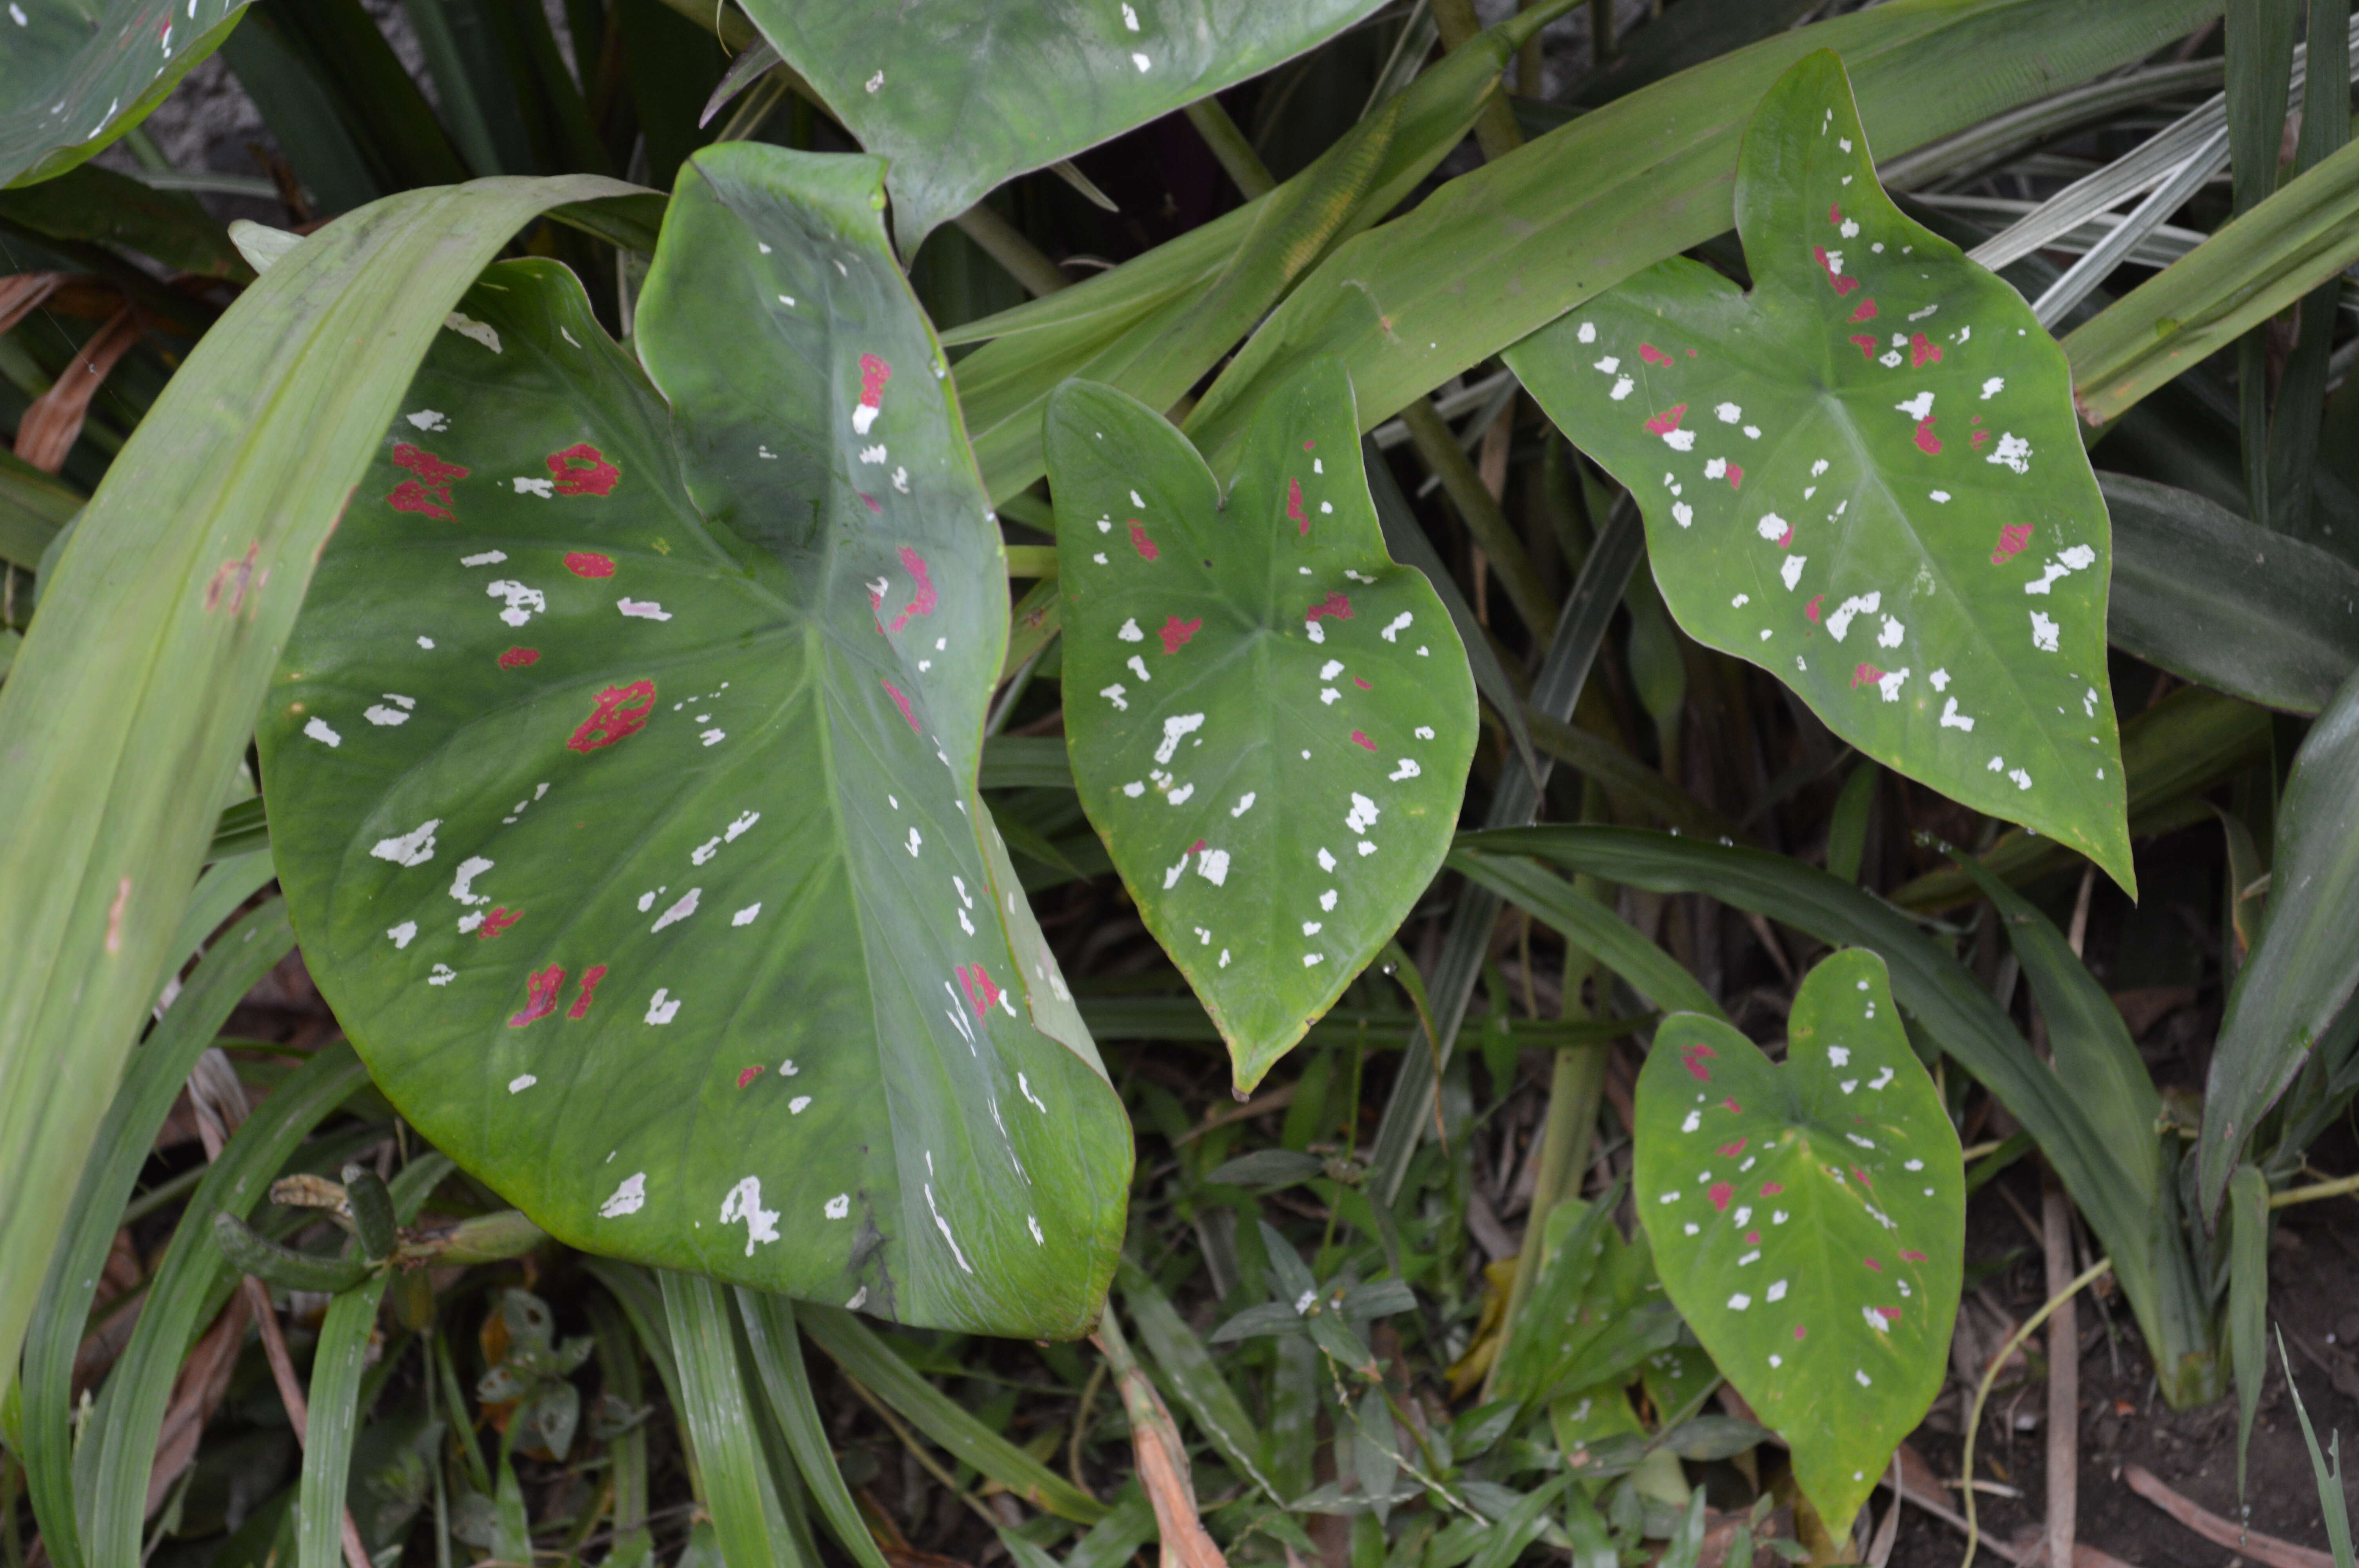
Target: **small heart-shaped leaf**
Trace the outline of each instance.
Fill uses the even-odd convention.
[[[1734,207],[1755,286],[1747,294],[1701,263],[1676,258],[1647,268],[1507,351],[1507,361],[1561,429],[1628,486],[1642,506],[1656,577],[1672,613],[1697,640],[1770,669],[1860,750],[1977,809],[2031,826],[2087,855],[2134,889],[2116,727],[2105,668],[2110,525],[2076,427],[2066,358],[2012,287],[1901,213],[1880,189],[1841,60],[1823,49],[1794,65],[1761,102],[1743,143]]]
[[[929,330],[881,233],[881,164],[741,144],[700,154],[683,169],[636,321],[649,381],[602,331],[572,275],[540,260],[495,266],[452,315],[319,568],[260,730],[277,864],[312,972],[389,1098],[433,1141],[568,1244],[919,1323],[997,1333],[1075,1336],[1095,1319],[1122,1231],[1131,1133],[975,792],[984,702],[999,671],[1008,615],[1004,562]],[[228,569],[215,589],[232,610],[245,581]]]
[[[1446,611],[1426,578],[1386,555],[1362,466],[1353,399],[1341,366],[1326,359],[1266,404],[1248,434],[1239,470],[1225,494],[1193,448],[1155,410],[1109,387],[1069,382],[1048,406],[1046,445],[1057,503],[1065,631],[1066,729],[1080,796],[1152,932],[1187,977],[1229,1043],[1237,1087],[1249,1090],[1383,946],[1436,871],[1453,833],[1477,722],[1469,665]]]
[[[1640,1076],[1636,1098],[1635,1190],[1664,1286],[1723,1373],[1792,1448],[1795,1476],[1839,1540],[1898,1444],[1917,1423],[1940,1388],[1962,1281],[1963,1179],[1959,1143],[1931,1079],[1911,1052],[1879,957],[1861,948],[1832,955],[1806,978],[1794,1002],[1786,1063],[1776,1066],[1736,1029],[1690,1013],[1663,1023]]]

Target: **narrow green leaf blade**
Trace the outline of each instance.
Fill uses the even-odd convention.
[[[1691,260],[1662,262],[1509,350],[1507,360],[1557,424],[1639,497],[1664,599],[1691,636],[1777,675],[1865,753],[1980,810],[2020,821],[2087,854],[2131,888],[2124,777],[2104,654],[2109,524],[2076,431],[2064,359],[2014,289],[1900,212],[1881,191],[1841,61],[1824,50],[1797,63],[1760,103],[1738,165],[1737,215],[1755,283],[1749,295]]]
[[[2320,717],[2297,753],[2278,808],[2267,925],[2230,992],[2209,1073],[2199,1159],[2202,1201],[2214,1208],[2253,1130],[2301,1071],[2316,1044],[2359,986],[2359,676],[2354,676]]]
[[[679,1412],[691,1435],[705,1494],[725,1563],[802,1568],[802,1561],[766,1483],[766,1465],[741,1372],[727,1300],[719,1285],[704,1278],[664,1270],[659,1277],[678,1362],[683,1402]]]
[[[886,1561],[842,1479],[810,1384],[794,1306],[787,1298],[738,1288],[735,1293],[755,1364],[772,1412],[804,1478],[837,1541],[865,1568],[887,1568]]]
[[[319,1329],[308,1396],[308,1428],[304,1444],[299,1496],[298,1568],[336,1568],[342,1563],[342,1530],[368,1342],[391,1275],[383,1272],[332,1299]]]
[[[1447,853],[1477,726],[1471,674],[1449,616],[1428,580],[1387,556],[1364,481],[1350,387],[1331,361],[1267,406],[1225,492],[1184,438],[1147,406],[1112,390],[1073,383],[1050,402],[1047,443],[1062,519],[1058,544],[1065,618],[1067,729],[1080,795],[1147,924],[1223,1029],[1240,1089],[1250,1089],[1381,949]]]
[[[2240,1163],[2229,1184],[2228,1294],[2226,1319],[2237,1401],[2236,1476],[2239,1499],[2245,1498],[2249,1443],[2266,1374],[2268,1239],[2272,1226],[2267,1179],[2256,1166]]]
[[[2262,528],[2189,490],[2102,471],[2098,477],[2113,523],[2114,557],[2108,633],[2114,645],[2172,673],[2251,702],[2296,713],[2317,713],[2359,666],[2359,569],[2315,544]]]
[[[877,163],[741,144],[700,154],[684,168],[637,319],[652,385],[599,328],[578,282],[549,262],[507,263],[486,276],[428,359],[328,553],[260,734],[266,784],[281,806],[277,853],[314,972],[392,1098],[438,1144],[571,1245],[919,1323],[1029,1335],[1075,1335],[1093,1318],[1115,1256],[1131,1146],[1126,1124],[973,793],[983,714],[1006,628],[1005,571],[929,334],[882,238]]]
[[[1245,0],[1162,0],[1128,6],[1055,0],[1013,8],[991,0],[938,0],[923,8],[799,5],[787,0],[748,0],[747,15],[868,151],[889,158],[897,232],[903,254],[914,255],[927,233],[1016,174],[1042,167],[1281,63],[1374,8],[1374,0],[1311,0],[1283,7]]]
[[[1858,949],[1832,955],[1805,979],[1789,1022],[1789,1054],[1778,1067],[1734,1028],[1689,1015],[1667,1020],[1639,1076],[1635,1139],[1636,1206],[1654,1245],[1665,1288],[1725,1376],[1792,1448],[1796,1477],[1838,1541],[1941,1384],[1962,1280],[1964,1199],[1960,1147],[1936,1088],[1910,1049],[1880,958]]]

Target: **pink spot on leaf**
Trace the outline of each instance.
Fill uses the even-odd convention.
[[[619,467],[606,460],[597,448],[583,442],[549,455],[545,463],[554,478],[558,495],[610,495],[620,476]]]
[[[859,360],[862,385],[859,402],[862,406],[874,409],[881,407],[881,394],[893,373],[888,363],[874,354],[863,353]]]
[[[519,920],[522,913],[521,909],[512,911],[503,906],[494,908],[486,916],[477,934],[481,939],[489,940],[502,934]],[[551,1006],[555,1002],[552,996]]]
[[[745,1068],[736,1078],[736,1087],[741,1090],[749,1085],[764,1069],[764,1065],[758,1064]]]
[[[608,972],[607,967],[601,964],[592,966],[582,973],[575,1000],[566,1014],[569,1019],[577,1021],[585,1017],[591,1006],[595,989]]]
[[[1882,1272],[1882,1264],[1872,1256],[1863,1257],[1863,1261],[1865,1267],[1874,1271]]]
[[[448,503],[447,488],[454,481],[467,476],[471,470],[465,467],[447,462],[432,454],[407,443],[395,446],[391,460],[394,465],[413,473],[420,484],[428,489],[445,492],[441,498]]]
[[[453,514],[447,509],[447,504],[449,497],[446,492],[429,490],[415,479],[400,481],[385,498],[394,510],[422,514],[442,521],[452,520]]]
[[[1941,442],[1931,433],[1936,416],[1928,416],[1918,424],[1914,437],[1915,445],[1922,451],[1930,455],[1938,455],[1941,449]]]
[[[1166,655],[1174,654],[1191,639],[1202,626],[1201,616],[1183,622],[1174,614],[1158,632]]]
[[[1728,465],[1727,476],[1733,491],[1740,489],[1745,470],[1737,464],[1732,462]]]
[[[1368,751],[1373,752],[1376,750],[1375,744],[1364,734],[1363,730],[1355,730],[1351,732],[1350,740]]]
[[[1761,1233],[1757,1228],[1745,1233],[1745,1243],[1749,1246],[1755,1246],[1759,1244],[1761,1238]]]
[[[1855,689],[1864,685],[1872,685],[1881,680],[1885,673],[1871,664],[1862,663],[1856,666],[1851,684],[1852,688]]]
[[[1814,623],[1820,620],[1823,595],[1813,598],[1806,606],[1806,617]]]
[[[1846,319],[1850,322],[1855,323],[1875,319],[1879,313],[1875,300],[1871,296],[1864,298]]]
[[[1704,1060],[1716,1059],[1718,1053],[1707,1045],[1698,1042],[1682,1048],[1680,1054],[1682,1065],[1699,1081],[1711,1082],[1710,1070],[1701,1065]]]
[[[931,581],[927,564],[915,549],[904,545],[898,548],[898,556],[905,568],[910,572],[915,580],[912,599],[909,604],[897,613],[888,631],[897,634],[911,618],[933,613],[938,604],[937,590]]]
[[[1876,347],[1876,339],[1872,335],[1862,334],[1850,337],[1848,341],[1859,348],[1864,359],[1872,361],[1875,357]]]
[[[1900,1254],[1903,1260],[1915,1263],[1921,1263],[1927,1261],[1927,1256],[1921,1252],[1907,1249],[1903,1249]]]
[[[1665,410],[1647,419],[1644,423],[1645,429],[1650,434],[1666,435],[1678,429],[1687,407],[1687,404],[1680,404]]]
[[[1639,350],[1639,355],[1643,362],[1654,365],[1669,365],[1672,362],[1671,357],[1649,344],[1642,343]]]
[[[583,753],[615,743],[642,729],[656,699],[657,687],[652,680],[642,679],[619,687],[607,687],[593,700],[593,713],[578,728],[567,743],[568,749]]]
[[[1298,524],[1299,535],[1307,535],[1310,523],[1304,508],[1302,492],[1298,479],[1289,476],[1287,517]]]
[[[1764,1184],[1760,1189],[1760,1195],[1765,1197],[1769,1197],[1777,1195],[1785,1190],[1781,1184],[1772,1182]]]
[[[1723,1182],[1714,1184],[1709,1188],[1708,1196],[1715,1210],[1724,1212],[1729,1206],[1734,1197],[1734,1190],[1731,1184]]]
[[[1141,521],[1134,518],[1127,521],[1130,537],[1135,548],[1141,557],[1149,561],[1158,559],[1160,552],[1158,546],[1152,541]]]
[[[1794,1328],[1793,1335],[1794,1339],[1798,1341],[1803,1340],[1806,1336],[1807,1329],[1805,1325],[1797,1324]]]
[[[1731,1143],[1719,1146],[1716,1151],[1722,1157],[1734,1158],[1742,1153],[1748,1141],[1747,1138],[1740,1137]]]
[[[884,680],[880,678],[880,682],[891,697],[913,731],[922,733],[921,728],[915,717],[910,701],[905,694],[889,680]]]
[[[497,656],[496,663],[502,669],[511,669],[527,666],[537,662],[540,655],[538,650],[516,646],[510,648]]]
[[[1827,275],[1838,297],[1847,296],[1860,286],[1857,278],[1844,276],[1836,272],[1833,263],[1823,246],[1814,246],[1812,251],[1813,258]]]
[[[1897,1322],[1901,1315],[1901,1309],[1894,1306],[1879,1306],[1875,1309],[1878,1314],[1889,1322]]]
[[[615,567],[612,558],[601,553],[590,552],[571,552],[564,557],[564,564],[567,569],[575,576],[585,579],[608,579],[614,575]]]
[[[552,965],[545,970],[529,974],[527,979],[528,997],[526,1007],[509,1018],[507,1027],[522,1028],[550,1015],[555,1010],[565,972],[561,968]]]
[[[1344,619],[1353,618],[1353,611],[1347,596],[1339,591],[1331,591],[1321,603],[1310,607],[1305,613],[1306,622],[1318,621],[1323,617]]]
[[[1843,220],[1840,209],[1839,202],[1831,202],[1826,222],[1831,224],[1839,225]]]
[[[2029,523],[2002,525],[2000,543],[1990,557],[1993,565],[2003,565],[2025,549],[2032,534],[2034,525]]]
[[[1742,1114],[1742,1107],[1732,1098],[1724,1098],[1722,1103],[1723,1107],[1734,1114]]]
[[[882,509],[881,503],[873,496],[865,492],[857,492],[862,501],[874,514],[881,514]]]
[[[991,979],[984,967],[979,963],[970,967],[960,967],[956,971],[979,1022],[986,1018],[989,1007],[998,1000],[1001,991]]]
[[[1942,351],[1939,344],[1933,343],[1922,331],[1912,335],[1910,340],[1911,362],[1912,368],[1918,368],[1928,362],[1939,362],[1942,357]]]

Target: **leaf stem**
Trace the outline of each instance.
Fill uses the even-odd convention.
[[[1185,115],[1248,201],[1275,189],[1277,181],[1240,128],[1215,96],[1208,96],[1185,106]]]
[[[955,217],[953,223],[1035,297],[1044,297],[1071,286],[1071,280],[1015,226],[985,204],[979,203]]]

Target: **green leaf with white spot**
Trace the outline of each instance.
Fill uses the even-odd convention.
[[[867,151],[888,157],[896,232],[904,254],[913,255],[927,234],[1015,175],[1044,167],[1266,70],[1318,43],[1375,8],[1376,0],[1297,0],[1282,6],[1241,0],[932,0],[921,6],[746,0],[746,14]]]
[[[1897,1444],[1916,1425],[1940,1388],[1961,1285],[1964,1193],[1960,1145],[1932,1082],[1909,1048],[1881,958],[1862,948],[1831,956],[1803,980],[1789,1020],[1787,1059],[1776,1065],[1734,1027],[1688,1013],[1664,1022],[1638,1080],[1635,1137],[1636,1201],[1664,1286],[1717,1366],[1759,1415],[1791,1444],[1796,1478],[1840,1540]]]
[[[0,187],[31,183],[57,176],[90,158],[142,121],[192,68],[215,51],[242,16],[245,0],[0,0]]]
[[[933,341],[882,234],[880,163],[739,144],[699,154],[682,172],[636,320],[645,373],[600,330],[578,281],[533,259],[493,267],[440,334],[321,564],[260,728],[277,861],[310,967],[381,1086],[428,1137],[569,1245],[920,1324],[1070,1337],[1094,1320],[1115,1260],[1131,1160],[1128,1124],[1048,955],[975,789],[984,703],[1000,668],[1007,620],[1005,568]]]
[[[1269,400],[1248,434],[1238,470],[1225,491],[1186,439],[1153,409],[1113,389],[1074,381],[1054,394],[1046,415],[1047,461],[1059,502],[1067,736],[1081,799],[1151,931],[1187,977],[1229,1044],[1237,1087],[1249,1091],[1384,946],[1438,870],[1454,827],[1478,721],[1469,665],[1446,611],[1425,577],[1387,556],[1361,463],[1354,404],[1344,372],[1330,359]]]
[[[2110,524],[2075,425],[2067,360],[2012,287],[1901,213],[1881,190],[1841,60],[1822,49],[1789,69],[1760,103],[1741,149],[1734,207],[1755,286],[1748,294],[1699,262],[1675,258],[1647,269],[1508,350],[1506,360],[1559,426],[1639,498],[1658,584],[1678,621],[1697,640],[1771,670],[1860,751],[1978,809],[2027,825],[2084,853],[2134,892],[2117,729],[2105,668]]]

